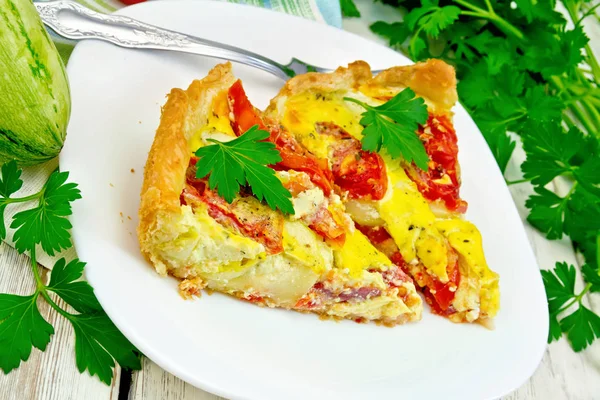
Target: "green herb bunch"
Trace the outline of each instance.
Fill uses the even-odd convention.
[[[581,302],[586,294],[600,291],[600,115],[600,66],[591,49],[582,25],[584,18],[597,18],[596,11],[598,4],[583,0],[562,0],[566,13],[560,13],[555,0],[523,0],[505,1],[483,0],[382,0],[388,4],[402,8],[406,13],[402,22],[388,23],[380,21],[370,26],[372,31],[388,39],[390,46],[403,52],[415,61],[438,57],[455,66],[459,80],[458,89],[460,100],[478,125],[503,173],[519,140],[528,156],[521,166],[524,178],[507,184],[530,182],[536,192],[525,202],[530,211],[528,221],[550,239],[559,239],[567,234],[573,241],[574,247],[583,254],[586,263],[581,270],[586,286],[580,291],[575,290],[576,268],[563,263],[557,263],[553,271],[542,271],[551,317],[549,342],[558,339],[565,333],[575,351],[580,351],[600,337],[600,318]],[[557,177],[570,181],[570,191],[562,198],[545,187]],[[346,16],[360,16],[351,0],[343,0],[342,5]]]
[[[28,253],[31,259],[31,266],[36,286],[35,292],[29,295],[0,294],[0,368],[7,374],[28,359],[34,346],[44,352],[54,333],[54,328],[41,314],[38,308],[38,300],[43,299],[57,312],[72,324],[75,334],[75,356],[77,368],[81,372],[88,371],[107,384],[111,383],[116,360],[122,368],[141,369],[139,352],[119,331],[102,309],[91,286],[81,279],[85,263],[77,259],[67,262],[63,257],[54,264],[48,284],[43,282],[36,259],[36,253],[39,249],[52,256],[72,246],[70,233],[71,225],[67,218],[71,213],[71,203],[82,197],[76,183],[67,183],[68,172],[54,171],[39,192],[25,197],[11,197],[22,188],[23,182],[21,178],[22,171],[13,160],[0,168],[0,240],[4,240],[7,234],[3,216],[6,208],[16,203],[32,203],[32,208],[16,213],[13,218],[10,227],[16,229],[13,238],[16,249],[21,253]],[[71,309],[64,309],[56,303],[57,297],[61,298]]]

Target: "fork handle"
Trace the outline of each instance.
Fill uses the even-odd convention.
[[[123,16],[102,14],[91,10],[71,0],[55,0],[46,2],[36,2],[35,5],[44,23],[59,35],[69,39],[96,39],[109,42],[122,47],[142,49],[165,50],[196,54],[221,59],[234,61],[261,69],[286,80],[295,73],[287,67],[260,55],[240,48],[168,30],[127,17]]]

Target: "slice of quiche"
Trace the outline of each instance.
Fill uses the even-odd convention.
[[[180,292],[186,297],[197,295],[205,288],[229,294],[259,305],[316,313],[325,316],[394,325],[421,319],[422,301],[411,278],[355,225],[334,187],[334,179],[326,158],[313,154],[295,137],[273,121],[263,118],[260,112],[251,106],[240,82],[235,80],[228,62],[215,67],[204,79],[193,82],[187,90],[173,89],[162,111],[161,121],[147,160],[141,197],[138,233],[142,253],[161,275],[171,275],[180,280]],[[261,202],[248,190],[242,190],[230,203],[210,189],[206,179],[197,179],[196,168],[203,160],[194,156],[197,149],[208,144],[211,139],[224,142],[237,138],[254,124],[269,132],[268,140],[276,145],[283,159],[273,167],[279,180],[291,192],[294,214],[285,215]]]
[[[499,306],[498,276],[488,268],[484,255],[481,235],[475,226],[461,217],[468,205],[459,195],[460,181],[457,140],[453,126],[451,109],[457,101],[455,72],[452,67],[439,60],[431,60],[416,65],[391,68],[373,77],[367,63],[359,61],[329,74],[311,73],[295,77],[287,82],[278,95],[271,102],[265,115],[279,122],[300,144],[317,157],[328,160],[336,190],[356,225],[375,247],[413,278],[434,313],[443,315],[456,322],[489,322],[497,313]],[[360,122],[364,108],[343,98],[352,98],[374,107],[385,103],[405,88],[409,88],[426,103],[429,115],[427,122],[419,127],[417,134],[423,144],[429,158],[427,172],[400,159],[392,159],[385,149],[377,153],[363,151],[361,143],[363,128]]]

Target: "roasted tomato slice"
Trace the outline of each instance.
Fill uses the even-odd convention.
[[[466,212],[467,203],[459,197],[460,184],[457,139],[451,120],[445,115],[430,115],[425,126],[420,127],[418,134],[424,144],[426,151],[430,158],[428,171],[424,171],[412,165],[406,168],[406,172],[415,183],[423,196],[432,201],[441,200],[449,211],[462,213]]]
[[[336,124],[329,122],[322,122],[315,125],[318,133],[332,136],[337,139],[329,145],[334,183],[342,190],[347,192],[349,198],[360,199],[381,200],[385,195],[387,188],[387,179],[385,163],[379,154],[362,150],[362,143]]]
[[[273,167],[282,171],[291,169],[307,173],[315,184],[323,189],[324,193],[328,196],[332,191],[332,184],[333,178],[327,164],[327,160],[322,160],[317,158],[300,145],[290,133],[283,130],[276,126],[269,126],[261,116],[259,111],[252,105],[246,95],[240,80],[237,80],[230,88],[228,92],[228,96],[230,107],[234,117],[232,124],[232,128],[238,136],[253,126],[258,125],[260,129],[266,130],[270,132],[270,136],[269,141],[275,144],[280,153],[282,160]]]

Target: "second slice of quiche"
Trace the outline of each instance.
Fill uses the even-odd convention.
[[[460,181],[457,140],[452,121],[451,109],[457,101],[455,73],[452,67],[439,60],[430,60],[424,63],[388,69],[373,77],[368,64],[358,61],[329,74],[309,73],[289,80],[276,98],[272,100],[266,114],[277,121],[302,145],[317,157],[328,160],[334,184],[356,226],[372,244],[410,275],[424,294],[434,313],[443,315],[456,322],[489,322],[497,313],[499,306],[498,276],[488,268],[484,255],[481,235],[475,226],[463,218],[467,203],[459,197]],[[385,139],[381,151],[375,153],[362,150],[363,128],[361,117],[366,108],[359,104],[375,107],[384,104],[408,87],[427,105],[428,118],[418,129],[417,134],[428,156],[427,168],[422,169],[399,158],[393,159],[386,150]],[[396,110],[397,122],[411,118],[409,107]]]
[[[230,63],[215,66],[205,79],[193,82],[187,90],[173,89],[168,97],[145,169],[140,208],[138,234],[142,252],[161,275],[169,274],[181,280],[180,290],[184,296],[196,295],[204,288],[223,292],[256,304],[361,321],[373,321],[393,325],[421,319],[422,302],[411,279],[400,264],[392,259],[383,247],[369,239],[371,234],[355,224],[334,187],[334,177],[326,157],[305,143],[300,132],[291,133],[252,107],[245,95],[242,85],[232,74]],[[291,192],[294,214],[285,215],[261,202],[248,190],[243,190],[229,202],[211,189],[206,179],[198,179],[196,171],[206,160],[194,156],[197,150],[216,141],[223,143],[234,140],[254,126],[268,132],[268,140],[281,153],[281,161],[272,166],[279,181]]]

